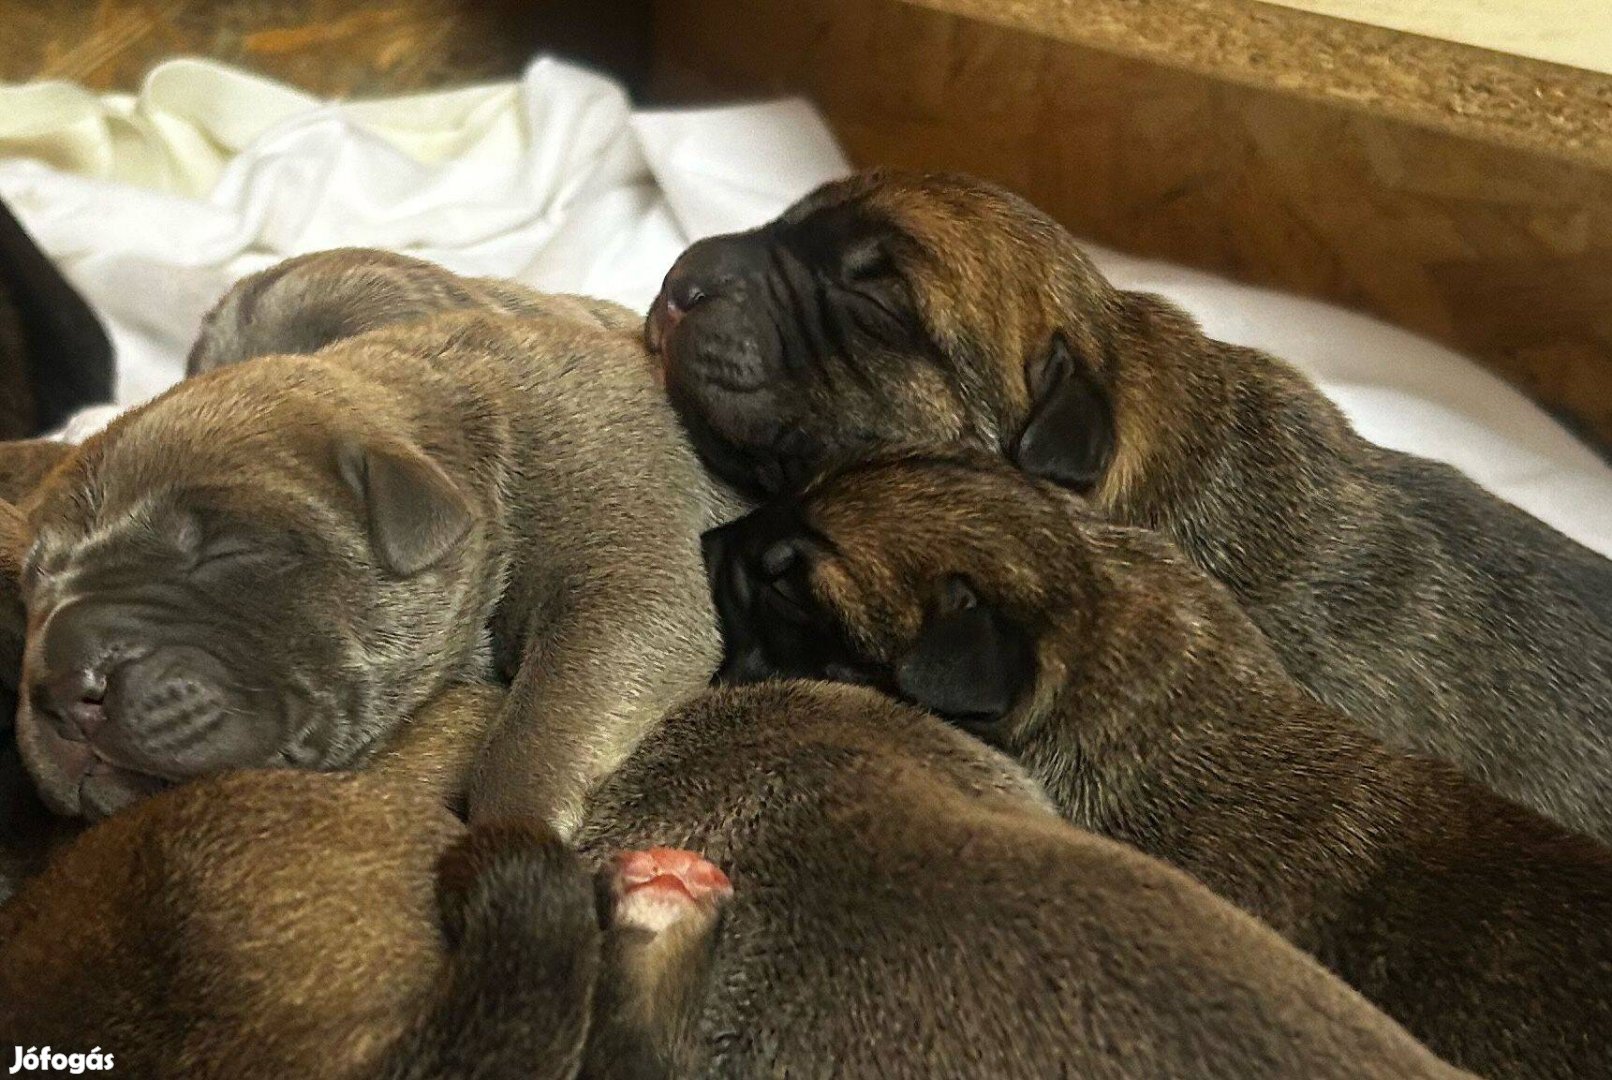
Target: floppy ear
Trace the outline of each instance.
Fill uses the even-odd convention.
[[[337,457],[339,473],[365,505],[372,545],[386,566],[402,576],[412,576],[439,561],[463,539],[473,523],[473,510],[462,492],[434,461],[408,444],[394,440],[363,442],[344,440],[337,445]]]
[[[895,674],[897,687],[904,696],[947,719],[972,724],[995,722],[1006,714],[1035,681],[1037,667],[1033,642],[1029,634],[995,607],[979,603],[965,582],[954,578],[938,610],[924,626],[915,644],[897,663]]]
[[[1087,494],[1101,479],[1113,455],[1115,432],[1110,398],[1087,365],[1076,356],[1064,335],[1055,333],[1046,353],[1033,364],[1029,377],[1031,408],[1028,420],[1015,445],[1011,458],[1024,471]]]

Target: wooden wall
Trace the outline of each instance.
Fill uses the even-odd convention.
[[[801,0],[779,5],[735,0],[658,0],[654,36],[656,92],[669,102],[802,91],[819,103],[856,163],[965,169],[1008,184],[1048,209],[1079,234],[1122,250],[1157,256],[1342,303],[1452,344],[1490,364],[1548,407],[1612,443],[1612,155],[1602,154],[1612,129],[1583,128],[1554,142],[1516,110],[1487,125],[1483,92],[1511,107],[1534,69],[1512,70],[1504,57],[1469,50],[1481,76],[1462,83],[1440,67],[1422,90],[1398,88],[1409,121],[1379,100],[1357,108],[1339,97],[1367,95],[1349,57],[1284,36],[1266,52],[1239,16],[1319,19],[1240,0],[1140,5],[1122,0],[914,3],[899,0]],[[1075,35],[1090,25],[1112,33],[1096,47],[940,11],[935,7],[1081,12]],[[1146,25],[1115,23],[1138,12],[1214,8],[1221,41],[1173,20],[1149,56]],[[1172,57],[1208,46],[1238,66],[1236,81]],[[1452,83],[1451,100],[1431,97],[1442,80]],[[1330,79],[1343,94],[1307,92]],[[1293,64],[1313,64],[1313,81]]]

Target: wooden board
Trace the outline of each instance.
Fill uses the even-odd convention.
[[[929,0],[803,0],[775,5],[736,0],[658,0],[653,87],[668,102],[804,91],[822,107],[856,163],[968,170],[1012,186],[1094,241],[1345,304],[1439,339],[1483,360],[1581,430],[1612,440],[1612,79],[1438,42],[1413,42],[1412,55],[1447,57],[1443,66],[1361,88],[1362,43],[1406,36],[1240,0]],[[1488,70],[1495,108],[1458,92],[1476,72]],[[1573,108],[1520,107],[1528,87],[1572,98]],[[1601,101],[1601,125],[1579,123]],[[943,10],[986,10],[989,21]],[[1565,118],[1552,135],[1549,117]]]

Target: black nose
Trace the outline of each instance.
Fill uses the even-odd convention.
[[[47,620],[39,653],[39,670],[31,672],[30,701],[65,739],[90,740],[106,721],[105,701],[108,679],[130,649],[120,643],[116,621],[82,604],[70,604]]]
[[[709,298],[732,292],[738,284],[761,271],[765,265],[766,254],[764,246],[748,233],[707,238],[691,245],[675,263],[665,279],[662,298],[676,314],[686,313]]]

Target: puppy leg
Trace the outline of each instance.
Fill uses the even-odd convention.
[[[597,782],[621,764],[670,707],[703,689],[715,668],[719,645],[695,545],[690,539],[646,566],[631,563],[638,555],[621,554],[622,566],[579,571],[557,602],[522,604],[538,612],[501,716],[479,754],[469,788],[470,822],[516,816],[540,816],[568,838],[580,824],[585,798]],[[649,544],[638,544],[635,551],[655,551]],[[690,527],[672,537],[693,536]]]
[[[402,786],[432,790],[440,795],[445,805],[457,811],[461,810],[477,750],[504,705],[505,690],[489,684],[451,683],[425,702],[377,751],[368,764],[368,770]]]
[[[544,826],[502,821],[478,827],[444,854],[439,864],[437,890],[443,933],[451,952],[436,993],[419,1020],[391,1051],[379,1074],[386,1080],[453,1078],[465,1080],[525,1080],[575,1077],[581,1069],[600,965],[600,934],[593,881],[575,854]]]
[[[694,1075],[699,1064],[700,1046],[697,1026],[723,906],[732,894],[732,886],[720,868],[691,852],[662,848],[622,853],[601,870],[598,881],[602,919],[607,927],[605,958],[584,1076],[654,1078]]]

